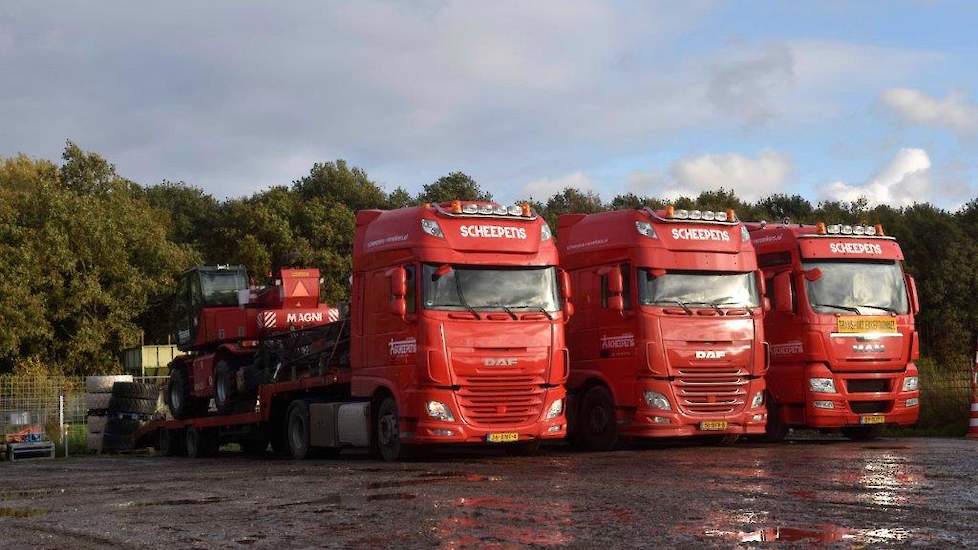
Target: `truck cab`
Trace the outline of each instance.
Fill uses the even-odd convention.
[[[919,411],[919,382],[915,361],[919,356],[919,341],[913,318],[919,309],[915,282],[902,268],[903,254],[895,238],[885,235],[882,226],[829,224],[767,224],[762,222],[748,224],[774,309],[764,320],[772,358],[768,379],[770,416],[768,434],[773,441],[783,439],[791,426],[839,430],[852,439],[874,438],[884,425],[909,426],[917,422]]]
[[[571,362],[568,390],[575,404],[569,409],[572,442],[589,450],[605,450],[614,447],[619,437],[638,438],[713,436],[729,442],[744,434],[763,433],[766,420],[764,398],[767,355],[763,340],[763,284],[748,233],[732,211],[716,212],[670,208],[659,210],[644,209],[561,216],[558,230],[561,264],[572,280],[575,315],[568,326]]]
[[[389,461],[416,446],[431,444],[509,444],[507,448],[530,452],[543,440],[564,438],[566,431],[564,405],[568,355],[563,328],[570,313],[568,279],[559,271],[556,247],[547,223],[526,205],[506,207],[490,202],[455,201],[387,211],[374,210],[358,211],[353,266],[351,361],[351,398],[368,400],[374,426],[373,449]]]

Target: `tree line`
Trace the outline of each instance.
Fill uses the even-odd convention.
[[[60,163],[18,155],[0,161],[0,374],[29,361],[69,374],[90,374],[116,370],[121,350],[134,345],[167,342],[174,281],[182,270],[204,263],[242,264],[262,283],[280,266],[314,266],[322,271],[324,299],[332,303],[347,300],[356,210],[371,208],[396,208],[413,204],[453,200],[492,200],[492,194],[463,172],[455,171],[425,186],[416,196],[399,187],[389,192],[371,180],[366,172],[341,160],[314,164],[307,175],[287,185],[275,186],[246,197],[219,200],[199,188],[176,181],[144,186],[120,176],[107,160],[68,141]],[[925,202],[902,208],[885,205],[870,207],[865,201],[813,203],[798,195],[775,194],[753,202],[741,200],[731,191],[720,189],[668,202],[680,208],[735,209],[742,220],[880,224],[901,243],[908,270],[917,280],[923,310],[917,320],[923,352],[940,364],[962,366],[972,354],[978,324],[978,304],[972,299],[978,287],[978,198],[953,213]],[[558,216],[565,213],[590,213],[612,209],[665,206],[665,200],[625,193],[606,202],[592,191],[567,188],[548,198],[525,197],[556,231]]]

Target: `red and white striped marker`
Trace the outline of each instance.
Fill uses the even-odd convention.
[[[969,427],[967,437],[978,439],[978,344],[976,344],[976,352],[975,361],[971,375],[971,401],[970,408]]]

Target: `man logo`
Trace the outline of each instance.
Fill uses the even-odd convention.
[[[485,358],[483,361],[484,365],[488,367],[513,367],[517,366],[518,360],[515,358]]]
[[[725,351],[701,350],[695,350],[695,359],[723,359],[727,353]]]

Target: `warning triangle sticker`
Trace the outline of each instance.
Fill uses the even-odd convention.
[[[308,291],[301,281],[297,281],[293,292],[291,297],[306,297],[310,296]]]

